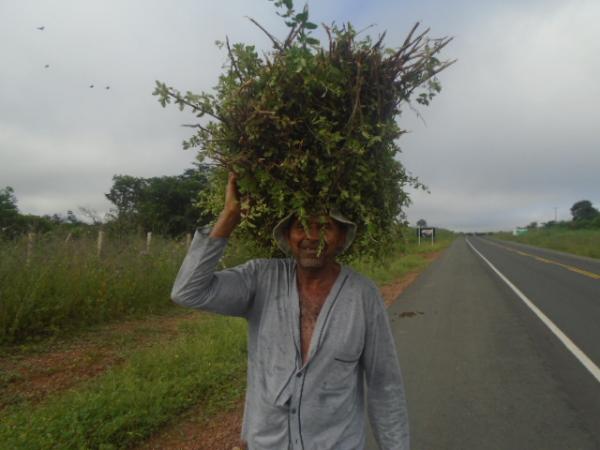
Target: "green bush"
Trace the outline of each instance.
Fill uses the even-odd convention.
[[[425,31],[417,34],[415,25],[399,48],[385,48],[382,35],[374,41],[368,36],[361,39],[352,25],[323,27],[330,39],[323,44],[310,33],[318,26],[309,21],[307,8],[297,13],[291,0],[275,0],[290,31],[286,38],[279,40],[267,32],[273,43],[273,52],[261,57],[253,45],[220,43],[228,52],[229,62],[215,89],[215,94],[183,93],[158,81],[154,92],[163,106],[172,101],[182,109],[187,106],[200,117],[208,117],[210,122],[196,125],[198,132],[185,143],[183,147],[200,147],[198,159],[208,158],[219,166],[214,175],[213,187],[202,199],[203,205],[217,215],[222,207],[225,180],[228,171],[237,172],[240,193],[249,199],[249,213],[242,222],[241,229],[265,249],[275,252],[270,233],[277,221],[293,210],[302,218],[338,210],[357,223],[359,238],[350,251],[355,254],[384,253],[387,248],[387,237],[409,202],[407,187],[424,187],[417,179],[409,174],[397,158],[400,150],[396,140],[405,132],[396,124],[403,105],[413,100],[426,106],[442,88],[435,75],[452,63],[440,61],[437,56],[450,39],[430,39]]]

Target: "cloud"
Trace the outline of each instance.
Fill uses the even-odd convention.
[[[400,3],[389,0],[310,2],[311,16],[318,22],[352,22],[359,29],[376,24],[365,32],[375,36],[387,29],[387,45],[399,45],[416,19],[432,29],[431,36],[455,35],[444,55],[459,61],[440,76],[444,90],[428,109],[421,109],[426,125],[406,107],[399,124],[412,131],[400,139],[402,163],[432,189],[430,195],[415,192],[408,216],[412,223],[422,217],[440,226],[459,229],[510,227],[553,218],[555,206],[564,219],[574,201],[586,198],[598,204],[596,181],[600,158],[595,130],[600,88],[594,77],[600,72],[600,29],[595,22],[600,15],[600,4],[595,0],[544,0],[491,2],[426,0]],[[181,143],[192,131],[179,125],[196,121],[192,114],[169,107],[163,110],[151,93],[157,79],[184,90],[203,91],[215,85],[226,55],[213,44],[228,35],[232,42],[255,43],[260,51],[269,51],[269,39],[243,16],[251,15],[280,37],[287,31],[270,2],[234,0],[223,3],[182,0],[175,5],[157,0],[88,2],[27,0],[0,3],[0,51],[4,58],[0,77],[0,187],[14,186],[22,212],[55,213],[85,205],[104,213],[109,206],[103,194],[109,190],[114,173],[146,177],[176,174],[191,166],[195,152],[181,150]],[[44,32],[35,28],[45,24]]]
[[[424,111],[427,127],[409,114],[406,122],[413,132],[403,139],[403,162],[432,189],[430,199],[414,195],[414,205],[409,211],[409,218],[414,221],[427,212],[446,226],[470,229],[479,226],[490,228],[523,224],[524,220],[543,220],[543,215],[558,205],[564,210],[574,202],[597,193],[597,169],[600,165],[597,138],[594,134],[596,110],[600,92],[592,77],[600,70],[600,62],[597,58],[600,32],[593,22],[600,12],[600,5],[592,2],[571,2],[554,8],[526,10],[507,9],[464,29],[447,52],[459,58],[458,63],[441,76],[445,88],[430,109]],[[483,221],[480,215],[486,204],[492,205]],[[492,213],[494,207],[503,208],[503,214],[498,217]],[[450,212],[455,210],[463,211],[457,218]],[[472,213],[467,212],[474,198]],[[437,215],[436,208],[446,213]]]

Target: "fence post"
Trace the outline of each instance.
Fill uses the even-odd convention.
[[[26,265],[29,266],[30,264],[33,251],[33,246],[35,237],[35,233],[31,232],[30,231],[27,235],[27,248],[26,261]]]
[[[72,237],[72,233],[70,231],[66,237],[64,242],[66,243],[70,242],[70,241]]]
[[[102,253],[104,237],[104,231],[100,230],[99,230],[98,234],[97,243],[97,256],[100,257]]]
[[[150,252],[151,243],[152,237],[152,232],[148,232],[147,234],[146,245],[146,254],[149,254]]]
[[[191,244],[192,237],[191,233],[187,233],[186,236],[186,249],[190,249],[189,248]]]

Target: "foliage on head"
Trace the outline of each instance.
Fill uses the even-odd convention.
[[[189,107],[200,117],[209,116],[208,122],[196,125],[197,133],[184,143],[184,148],[199,147],[199,160],[209,159],[218,165],[212,189],[204,194],[201,203],[216,213],[221,209],[227,171],[237,172],[240,192],[251,206],[240,227],[264,247],[274,248],[271,237],[272,227],[292,210],[302,219],[335,209],[358,224],[358,237],[351,252],[379,254],[385,249],[390,230],[403,216],[403,210],[410,202],[406,187],[425,187],[395,158],[400,151],[396,141],[404,132],[396,122],[402,104],[416,98],[417,103],[427,106],[441,88],[435,75],[452,63],[440,61],[436,56],[451,39],[428,39],[426,30],[417,34],[418,23],[414,26],[401,46],[395,49],[383,47],[384,32],[375,42],[368,36],[362,39],[351,24],[322,26],[328,37],[325,46],[311,34],[318,26],[309,20],[307,6],[299,13],[295,11],[292,0],[275,0],[274,4],[290,30],[285,39],[278,40],[254,20],[249,19],[268,35],[274,45],[271,52],[260,57],[254,45],[217,43],[228,51],[228,61],[213,93],[184,94],[158,81],[154,92],[163,106],[173,100],[180,108]]]

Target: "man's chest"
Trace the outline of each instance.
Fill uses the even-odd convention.
[[[260,307],[249,321],[251,345],[256,350],[269,366],[280,367],[280,360],[293,361],[297,358],[298,364],[302,365],[314,356],[324,357],[333,359],[337,352],[361,353],[366,323],[362,304],[364,299],[352,283],[339,283],[330,290],[328,294],[317,296],[306,296],[294,281],[289,284],[281,284],[277,290],[273,291],[271,282],[268,289],[259,288],[257,302]]]
[[[327,295],[327,293],[320,295],[308,295],[304,293],[300,293],[299,297],[300,323],[301,346],[302,352],[302,360],[304,364],[306,362],[312,339],[319,315],[321,314]]]

